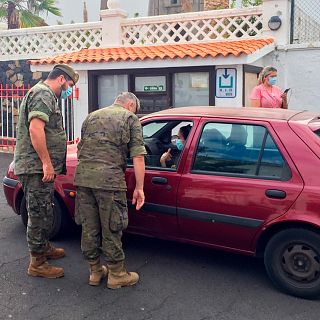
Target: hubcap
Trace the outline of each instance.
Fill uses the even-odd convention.
[[[306,245],[298,244],[294,244],[289,246],[284,250],[282,258],[282,266],[285,272],[293,279],[297,281],[307,283],[312,282],[319,278],[320,274],[320,258],[316,251],[310,247]]]

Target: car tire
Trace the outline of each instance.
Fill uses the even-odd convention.
[[[266,246],[264,257],[264,261],[267,272],[273,283],[281,290],[292,295],[304,298],[314,298],[320,296],[320,235],[310,230],[299,228],[294,228],[282,231],[273,236]]]
[[[54,208],[53,213],[54,211],[53,223],[52,228],[50,232],[49,240],[56,238],[62,234],[66,226],[64,225],[68,222],[64,218],[64,214],[61,206],[57,198],[55,196],[54,198]],[[28,215],[26,207],[26,202],[25,197],[23,197],[21,202],[20,209],[20,213],[22,221],[25,227],[27,227],[28,219]]]

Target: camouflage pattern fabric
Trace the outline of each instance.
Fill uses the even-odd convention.
[[[146,154],[142,134],[142,130],[140,122],[137,116],[120,105],[112,105],[112,106],[101,109],[89,114],[82,126],[81,139],[78,145],[78,163],[75,175],[75,185],[79,186],[112,191],[113,190],[126,190],[125,173],[128,154],[131,157]]]
[[[101,253],[105,253],[106,258],[109,263],[123,261],[125,257],[122,247],[121,239],[123,230],[127,228],[128,222],[128,213],[126,195],[125,191],[109,191],[82,187],[78,187],[77,190],[75,219],[77,224],[81,224],[82,228],[81,249],[86,260],[95,260],[99,257]]]
[[[22,185],[26,200],[26,204],[28,213],[27,239],[29,250],[33,252],[42,253],[47,245],[53,221],[53,205],[54,183],[52,182],[43,183],[42,180],[43,174],[33,174],[31,175],[23,175],[17,176]]]
[[[41,173],[43,173],[42,163],[32,145],[29,132],[29,123],[34,118],[39,118],[45,122],[45,127],[46,143],[53,167],[54,167],[56,174],[64,173],[65,169],[66,145],[66,134],[63,125],[63,119],[61,111],[58,105],[56,96],[48,86],[42,82],[40,82],[29,90],[23,100],[20,108],[19,119],[17,126],[17,133],[16,146],[14,155],[15,167],[15,175]]]

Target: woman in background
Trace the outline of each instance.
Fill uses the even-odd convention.
[[[259,76],[259,84],[253,90],[250,97],[251,99],[251,103],[252,107],[271,108],[281,108],[286,109],[288,108],[287,97],[287,93],[285,93],[276,85],[277,81],[277,69],[273,67],[269,66],[264,68],[261,72]]]

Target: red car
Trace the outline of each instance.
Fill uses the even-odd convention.
[[[318,115],[303,111],[276,109],[254,109],[250,108],[232,109],[208,107],[170,109],[148,115],[141,119],[145,144],[147,149],[145,187],[146,203],[139,213],[130,205],[128,232],[178,241],[262,257],[271,280],[282,290],[299,297],[314,297],[320,295],[320,183],[317,173],[320,167],[320,120]],[[66,215],[73,216],[75,191],[73,184],[73,176],[76,164],[76,146],[70,146],[68,156],[68,174],[57,178],[55,185],[55,219],[52,231],[53,236],[58,234],[64,226]],[[27,219],[24,197],[19,183],[13,173],[12,163],[4,180],[4,190],[9,204],[25,223]],[[182,151],[177,150],[175,143],[180,126],[189,125],[193,126]],[[129,161],[126,173],[129,201],[135,184],[133,168]],[[160,164],[160,156],[170,148],[173,158],[173,162],[163,169]]]

